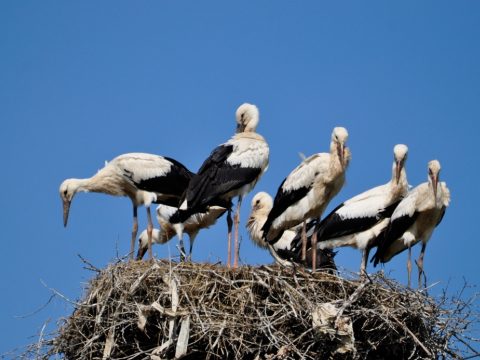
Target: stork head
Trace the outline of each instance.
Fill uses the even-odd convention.
[[[404,168],[408,153],[408,148],[406,145],[402,144],[397,144],[394,148],[395,175],[396,183],[397,184],[399,183],[402,169]]]
[[[261,210],[268,212],[272,209],[273,205],[273,201],[271,196],[268,193],[264,192],[258,192],[253,198],[251,202],[252,213]]]
[[[268,214],[271,210],[273,205],[273,201],[271,196],[265,192],[258,192],[253,198],[251,202],[251,210],[249,218],[246,224],[246,227],[253,242],[258,246],[262,248],[267,248],[267,244],[264,238],[264,230],[262,229],[267,219]]]
[[[236,114],[236,118],[237,126],[236,131],[237,133],[248,132],[255,132],[257,126],[259,121],[259,112],[258,108],[254,105],[247,103],[245,103],[238,107]]]
[[[439,181],[439,176],[441,168],[440,162],[437,160],[433,160],[428,163],[428,172],[429,182],[432,186],[435,198],[436,200],[437,194],[437,189]]]
[[[138,250],[136,258],[137,260],[141,260],[144,256],[148,249],[148,234],[146,229],[144,230],[143,230],[139,237],[138,241],[139,243]],[[168,239],[164,241],[164,237],[161,236],[161,231],[158,229],[153,229],[152,232],[152,244],[157,243],[162,244],[168,241]]]
[[[347,130],[343,127],[335,127],[332,133],[331,145],[332,151],[336,151],[341,163],[345,168],[349,159],[349,151],[346,147],[346,143],[348,138],[348,134]]]
[[[80,181],[77,179],[66,179],[61,185],[59,189],[60,196],[62,200],[63,204],[63,215],[64,227],[68,226],[67,225],[70,206],[73,198],[80,188]]]

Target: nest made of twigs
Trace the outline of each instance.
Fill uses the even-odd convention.
[[[100,271],[89,283],[83,300],[77,304],[73,314],[64,320],[54,337],[42,344],[45,349],[42,358],[61,357],[67,359],[174,359],[313,359],[346,358],[392,359],[454,357],[462,357],[461,353],[452,343],[453,331],[465,317],[459,312],[452,322],[452,313],[424,292],[409,290],[379,273],[363,282],[352,277],[346,279],[327,272],[308,273],[300,269],[287,269],[276,266],[244,266],[234,270],[216,264],[180,263],[158,260],[145,262],[120,262]]]

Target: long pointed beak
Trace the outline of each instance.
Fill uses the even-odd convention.
[[[397,161],[396,164],[395,174],[396,184],[398,185],[400,178],[402,168],[402,164],[401,161]]]
[[[432,180],[433,184],[433,188],[435,200],[437,197],[438,180],[438,176],[434,175],[433,176]]]
[[[70,205],[71,205],[71,201],[65,200],[63,202],[63,217],[64,227],[68,226],[67,225],[69,213]]]
[[[136,260],[142,260],[142,259],[147,251],[148,249],[148,247],[142,247],[140,246],[137,253]]]
[[[238,123],[237,122],[236,133],[240,133],[244,132],[245,126],[242,124]]]
[[[340,144],[340,142],[337,146],[337,150],[338,156],[343,167],[345,165],[344,163],[345,159],[344,152],[344,144]]]

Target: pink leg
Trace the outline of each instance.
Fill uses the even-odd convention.
[[[132,234],[130,252],[130,260],[133,260],[134,256],[134,250],[136,238],[138,230],[138,223],[137,210],[137,206],[134,205],[133,208],[133,223]]]
[[[306,222],[305,220],[302,224],[302,233],[301,231],[302,247],[301,259],[304,263],[306,260],[307,240],[306,231]]]
[[[419,257],[417,261],[418,273],[418,288],[420,289],[422,285],[422,274],[424,275],[425,281],[425,286],[427,285],[426,282],[426,278],[425,273],[423,268],[424,256],[426,248],[426,244],[422,242],[422,246],[421,251]]]
[[[234,257],[233,268],[234,268],[238,267],[239,255],[239,231],[240,215],[240,211],[242,200],[242,196],[239,196],[237,204],[237,207],[236,212],[234,218],[234,235],[235,233],[234,242]]]
[[[409,247],[408,250],[407,270],[408,274],[408,286],[410,289],[411,285],[411,272],[412,268],[411,261],[411,247]]]
[[[148,247],[149,259],[152,260],[153,258],[152,243],[152,239],[153,225],[151,216],[150,207],[148,207],[146,208],[147,212],[147,216],[148,222],[147,226],[148,242]]]
[[[312,270],[313,272],[316,271],[317,263],[317,233],[315,230],[311,238],[312,256]]]
[[[367,248],[363,250],[362,255],[362,259],[360,271],[360,277],[363,279],[365,279],[367,274],[366,270],[368,258],[370,250],[371,249],[367,247]]]

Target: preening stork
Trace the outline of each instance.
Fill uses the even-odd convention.
[[[275,197],[272,209],[262,229],[266,240],[273,245],[281,237],[283,232],[305,221],[309,218],[319,218],[332,198],[339,192],[345,181],[345,172],[350,160],[350,152],[346,144],[348,133],[344,127],[335,127],[332,133],[330,148],[330,153],[318,153],[307,158],[286,177],[280,186]],[[303,235],[302,260],[306,255],[306,236]],[[316,264],[316,253],[312,255],[312,269],[315,270]],[[313,254],[317,248],[313,247]]]
[[[366,191],[344,202],[338,206],[327,216],[322,220],[317,228],[318,249],[333,248],[345,246],[355,247],[363,252],[360,270],[361,277],[366,275],[366,266],[370,250],[374,245],[379,234],[388,224],[389,218],[398,204],[408,194],[408,184],[405,167],[408,150],[407,145],[399,144],[394,147],[394,161],[392,167],[392,176],[389,182]]]
[[[439,182],[439,176],[441,167],[439,161],[433,160],[428,163],[428,182],[423,183],[414,188],[397,206],[392,215],[387,228],[379,235],[379,244],[376,252],[372,258],[375,267],[378,263],[386,263],[393,257],[408,248],[407,272],[408,270],[408,284],[409,288],[411,284],[411,247],[421,241],[422,245],[421,252],[417,261],[418,271],[418,286],[421,287],[422,274],[424,274],[423,266],[423,262],[426,246],[435,228],[441,221],[450,202],[450,192],[445,182]]]
[[[255,105],[243,104],[236,111],[237,132],[230,140],[214,149],[210,156],[206,159],[196,175],[191,180],[186,191],[184,200],[179,210],[171,219],[177,228],[180,238],[183,231],[183,223],[191,214],[208,210],[209,206],[221,200],[229,202],[238,195],[238,200],[234,220],[235,229],[234,234],[234,255],[233,268],[238,265],[239,250],[238,235],[238,227],[240,219],[240,209],[243,196],[253,188],[267,168],[269,159],[269,147],[263,137],[255,132],[259,121],[259,111]],[[231,258],[231,212],[228,208],[228,250],[227,265],[230,266]]]
[[[227,211],[227,207],[215,206],[210,206],[207,212],[203,213],[196,213],[191,215],[184,223],[184,227],[183,231],[188,234],[190,242],[188,258],[191,259],[194,240],[201,229],[207,228],[212,225]],[[152,243],[163,244],[167,242],[177,234],[175,228],[169,219],[177,212],[177,208],[166,205],[159,205],[156,210],[157,215],[157,219],[160,225],[160,230],[154,229],[152,236]],[[137,254],[137,260],[141,260],[148,248],[148,237],[147,230],[144,230],[139,237],[139,246]],[[185,253],[183,241],[179,236],[180,246],[180,250],[181,258]]]
[[[133,258],[134,245],[138,229],[137,207],[142,205],[146,207],[148,220],[148,230],[150,242],[153,227],[151,218],[150,207],[151,203],[161,203],[176,207],[193,174],[181,163],[173,159],[157,155],[142,153],[128,153],[119,156],[110,161],[91,178],[81,179],[67,179],[61,185],[59,190],[63,203],[63,212],[64,226],[67,226],[70,205],[76,193],[81,192],[95,192],[118,196],[126,196],[131,199],[133,206],[133,224],[130,253],[130,257]],[[149,254],[152,259],[151,247],[149,244]]]
[[[290,229],[283,231],[281,238],[272,245],[265,241],[262,228],[273,205],[273,199],[267,192],[259,192],[253,198],[251,204],[251,212],[246,226],[248,230],[251,239],[257,246],[264,249],[268,249],[274,260],[282,265],[291,267],[300,262],[300,253],[295,248],[302,230],[302,226],[298,225]],[[336,269],[334,259],[335,253],[327,248],[326,250],[320,250],[317,254],[317,262],[321,268]],[[310,236],[316,222],[307,222],[308,232]],[[307,267],[312,265],[307,261]]]

